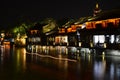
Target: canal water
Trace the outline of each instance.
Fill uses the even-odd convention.
[[[120,80],[120,56],[114,55],[116,56],[107,55],[109,56],[103,55],[94,55],[83,53],[78,56],[76,56],[77,58],[71,58],[61,57],[65,55],[62,54],[54,55],[55,56],[47,55],[32,53],[27,53],[25,48],[20,48],[10,47],[9,45],[5,45],[0,47],[0,80]],[[110,51],[108,51],[108,53],[113,53]],[[117,54],[119,54],[118,50],[117,52],[116,50]],[[55,53],[57,54],[57,52]]]

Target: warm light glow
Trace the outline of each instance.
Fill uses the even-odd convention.
[[[96,5],[96,8],[99,8],[98,2]]]
[[[103,50],[102,55],[102,61],[105,62],[105,52]]]
[[[66,61],[77,62],[77,61],[73,59],[63,58],[59,58],[48,55],[44,55],[31,53],[26,53],[29,54],[37,55],[41,57],[46,57],[51,58],[57,60],[62,60]]]
[[[91,41],[90,43],[90,47],[93,47],[93,43]]]
[[[20,33],[17,34],[17,39],[21,38],[20,37]]]
[[[62,55],[60,54],[58,55],[59,59],[62,59]]]
[[[79,42],[79,46],[81,47],[82,46],[82,42]]]
[[[95,23],[93,22],[86,22],[86,29],[94,29],[95,27]]]
[[[46,49],[46,46],[41,47],[44,49],[42,50]]]
[[[107,27],[106,22],[107,21],[102,21],[102,27],[105,28]]]
[[[60,36],[56,36],[55,39],[55,43],[59,43],[60,41]]]
[[[67,30],[68,34],[70,32],[72,32],[72,28],[68,28]]]
[[[59,33],[65,33],[65,28],[60,28],[59,31]]]
[[[81,28],[83,24],[78,24],[80,25],[76,25],[76,28]]]
[[[3,44],[8,45],[10,45],[10,42],[6,41],[8,42],[4,42]]]
[[[99,24],[103,23],[101,22],[103,21],[97,21],[94,23]]]
[[[1,38],[1,41],[5,40],[3,39],[5,38]]]
[[[86,26],[84,23],[81,28],[82,29],[84,29]]]
[[[115,19],[108,19],[108,23],[113,23],[115,26]]]
[[[24,47],[23,52],[23,68],[26,69],[26,49]]]
[[[31,34],[37,34],[38,30],[31,30]]]
[[[91,59],[91,55],[88,55],[88,60],[90,64]]]
[[[76,25],[71,25],[72,31],[73,32],[77,31],[76,30]]]
[[[1,37],[4,38],[5,36],[5,34],[3,33],[1,33]]]
[[[102,52],[102,55],[105,55],[105,52]]]
[[[21,41],[24,46],[26,43],[26,39],[22,38]]]
[[[102,24],[102,26],[101,27],[105,28],[110,26],[107,26],[108,23],[113,23],[114,26],[112,27],[114,27],[118,26],[120,18],[116,18],[112,19],[108,19],[99,21],[93,21],[84,23],[86,24],[86,29],[92,29],[96,28],[95,24]]]
[[[104,44],[104,48],[107,48],[107,46],[105,42]]]
[[[55,37],[55,43],[67,43],[68,41],[68,36],[59,36]]]

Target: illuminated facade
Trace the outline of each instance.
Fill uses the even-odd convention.
[[[114,19],[109,19],[97,21],[94,21],[86,22],[86,29],[90,29],[103,28],[103,29],[113,27],[114,28],[118,28],[119,26],[120,18],[112,18]]]
[[[80,37],[84,37],[80,40],[82,40],[82,44],[84,40],[86,44],[90,46],[87,47],[96,48],[116,48],[120,49],[119,42],[120,44],[120,39],[119,35],[120,37],[120,31],[119,33],[120,29],[120,18],[111,18],[113,19],[108,19],[102,20],[92,21],[86,22],[86,30],[82,31],[81,29],[81,34],[84,35]]]
[[[1,32],[0,37],[0,45],[13,45],[14,43],[14,41],[13,34],[9,33]]]
[[[60,31],[58,31],[60,35],[61,36],[57,36],[56,39],[57,42],[57,38],[58,40],[61,44],[58,44],[61,45],[62,44],[68,46],[78,46],[78,35],[80,34],[77,34],[77,29],[81,29],[82,27],[82,25],[80,24],[76,25],[78,24],[72,24],[67,28],[63,28],[63,27],[58,30]]]
[[[98,20],[88,21],[82,24],[73,24],[67,28],[61,27],[63,28],[59,28],[58,31],[51,33],[53,31],[49,32],[52,34],[46,35],[40,35],[40,34],[39,30],[30,30],[30,35],[27,40],[28,44],[31,44],[45,46],[66,46],[77,47],[82,48],[80,47],[95,48],[112,48],[116,46],[116,48],[119,48],[120,38],[120,18],[111,18],[113,19]]]
[[[27,51],[32,52],[36,52],[37,50],[37,45],[41,45],[41,40],[42,42],[41,37],[41,33],[38,27],[39,26],[35,26],[31,28],[30,28],[28,32],[27,33],[26,43],[27,49],[26,47]]]
[[[26,44],[40,44],[41,40],[39,33],[39,30],[30,30],[30,32],[28,36],[27,41],[28,43]]]
[[[58,27],[47,32],[43,34],[41,33],[40,29],[31,29],[29,32],[29,34],[27,40],[27,44],[38,45],[40,45],[39,49],[44,51],[42,47],[43,45],[44,49],[45,49],[49,50],[51,46],[52,47],[53,47],[57,46],[56,50],[57,49],[60,47],[62,47],[62,49],[66,49],[66,47],[77,47],[77,49],[86,48],[99,48],[104,49],[109,48],[116,49],[120,49],[120,17],[119,13],[117,13],[118,15],[115,14],[116,12],[113,14],[113,12],[107,13],[106,15],[106,12],[92,17],[86,18],[84,21],[83,18],[77,22],[71,23],[71,24],[60,27]],[[98,5],[95,6],[98,8]],[[84,22],[79,22],[79,21],[83,21]],[[32,51],[36,51],[38,50],[34,50]],[[35,48],[34,46],[33,48]],[[113,15],[110,15],[111,14]],[[46,29],[47,31],[47,28]]]

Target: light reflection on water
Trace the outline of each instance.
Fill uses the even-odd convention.
[[[21,70],[21,68],[24,69],[26,69],[26,49],[24,48],[14,48],[9,46],[11,45],[3,45],[0,50],[1,52],[0,51],[1,57],[0,56],[1,61],[0,59],[2,65],[6,65],[8,63],[6,62],[12,61],[10,62],[14,63],[15,67],[17,71]]]
[[[106,63],[105,61],[101,62],[95,62],[94,65],[94,72],[95,80],[99,79],[97,80],[103,80],[105,75]]]
[[[25,75],[30,75],[32,74],[34,78],[35,77],[39,78],[38,80],[42,77],[46,78],[46,75],[48,75],[47,77],[51,79],[64,80],[80,80],[78,79],[87,80],[120,80],[120,56],[105,56],[106,52],[105,51],[103,55],[95,55],[95,56],[90,54],[82,53],[77,56],[72,52],[70,56],[76,56],[77,60],[76,62],[68,60],[63,60],[61,59],[66,57],[66,54],[62,54],[66,52],[69,54],[70,54],[70,50],[66,50],[67,48],[62,47],[61,49],[60,46],[56,48],[57,47],[50,47],[53,51],[54,52],[49,54],[54,55],[52,56],[56,57],[60,59],[55,59],[48,57],[42,57],[35,54],[37,53],[31,54],[26,54],[26,49],[24,48],[11,48],[11,47],[7,45],[3,47],[1,47],[0,52],[1,55],[0,60],[0,67],[1,69],[9,69],[11,71],[16,72],[14,73],[18,76]],[[12,72],[1,72],[0,70],[0,78],[1,76],[2,75],[9,74]],[[21,73],[21,75],[17,75],[16,73]],[[6,64],[9,66],[6,68],[5,68]],[[23,78],[28,79],[28,76]],[[50,53],[47,51],[46,51],[46,53]],[[29,73],[29,69],[30,71],[31,73]],[[1,66],[5,66],[3,67],[1,67]],[[40,54],[43,55],[45,54]],[[5,71],[7,70],[2,70]],[[45,79],[48,80],[50,79]],[[74,59],[73,57],[72,59]],[[42,70],[42,74],[41,72]],[[55,51],[56,50],[58,51]],[[112,51],[113,53],[113,50]],[[58,52],[60,53],[57,53]],[[58,55],[55,55],[56,54]],[[10,66],[11,65],[13,66]],[[36,75],[33,75],[34,74]],[[42,75],[39,75],[40,74]]]
[[[19,48],[21,49],[17,48],[16,48],[14,53],[16,60],[16,67],[19,72],[20,68],[21,67],[24,69],[26,69],[26,52],[25,48]]]

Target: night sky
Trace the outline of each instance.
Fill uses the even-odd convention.
[[[91,16],[93,14],[93,10],[95,7],[96,2],[98,2],[101,9],[105,11],[105,10],[109,10],[113,9],[120,8],[120,0],[89,0],[13,0],[2,0],[4,1],[0,1],[0,27],[9,27],[14,26],[23,21],[35,21],[39,20],[43,18],[47,18],[49,17],[57,19],[68,18],[78,18],[87,16]]]

